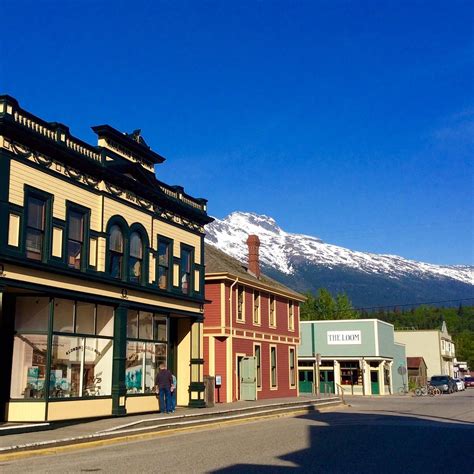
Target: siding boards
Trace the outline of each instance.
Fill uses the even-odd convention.
[[[12,160],[9,188],[9,202],[21,206],[24,204],[24,184],[28,185],[34,188],[38,188],[54,195],[53,204],[53,216],[60,219],[65,220],[66,216],[66,200],[69,200],[87,208],[91,209],[90,226],[92,230],[100,231],[100,212],[101,200],[99,195],[95,194],[43,172],[22,163]]]
[[[180,258],[180,244],[183,243],[188,245],[194,248],[195,263],[200,264],[202,263],[201,258],[201,237],[195,234],[190,233],[173,225],[154,219],[153,224],[153,230],[155,235],[153,237],[153,245],[156,246],[156,234],[173,239],[173,255],[178,258]]]
[[[205,298],[213,303],[205,304],[205,324],[204,329],[209,326],[221,326],[221,309],[220,292],[220,283],[206,283],[205,288]]]

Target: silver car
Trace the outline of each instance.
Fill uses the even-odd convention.
[[[465,389],[465,384],[463,380],[458,378],[455,378],[454,380],[456,384],[457,388],[457,391],[464,391]]]

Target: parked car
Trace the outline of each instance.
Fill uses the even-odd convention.
[[[469,376],[464,378],[465,387],[474,387],[474,377]]]
[[[454,381],[456,382],[457,390],[458,391],[464,391],[465,389],[465,384],[463,380],[458,378],[455,378]]]
[[[430,384],[435,387],[439,389],[444,393],[453,393],[456,389],[456,384],[453,378],[449,376],[445,375],[438,375],[436,376],[432,376],[431,379]]]

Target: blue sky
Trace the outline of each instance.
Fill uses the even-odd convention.
[[[472,2],[401,1],[302,1],[138,2],[5,0],[0,7],[2,22],[0,42],[0,91],[15,96],[24,108],[45,119],[69,124],[72,133],[93,144],[96,139],[89,126],[107,123],[125,132],[140,128],[146,141],[168,160],[156,170],[158,178],[172,184],[182,184],[191,195],[209,198],[209,213],[220,218],[237,209],[271,215],[287,231],[317,235],[325,241],[357,250],[397,254],[413,259],[442,264],[474,264],[473,179],[474,125],[474,8]]]

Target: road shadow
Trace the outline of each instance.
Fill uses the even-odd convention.
[[[378,414],[365,414],[346,412],[317,413],[313,412],[298,418],[320,423],[308,427],[308,448],[288,453],[277,458],[289,465],[281,466],[258,464],[238,464],[211,472],[220,473],[275,473],[295,471],[325,473],[398,473],[442,473],[453,471],[459,474],[472,474],[474,470],[474,425],[456,421],[444,422],[409,416]]]

